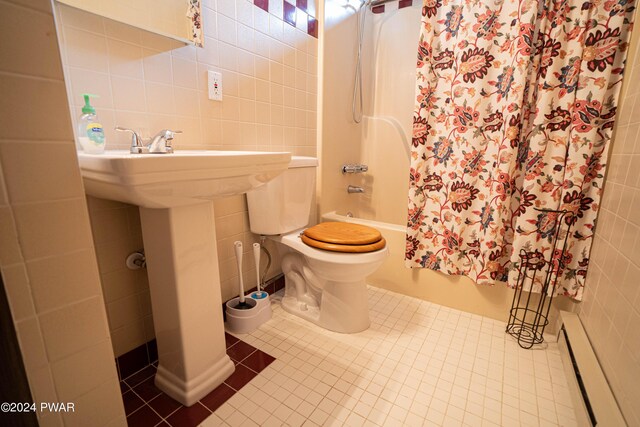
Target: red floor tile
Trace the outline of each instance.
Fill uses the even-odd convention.
[[[140,346],[117,358],[117,365],[119,370],[120,378],[124,379],[143,368],[149,363],[147,347],[146,344]]]
[[[143,407],[138,410],[127,417],[128,426],[135,427],[148,427],[155,426],[163,420],[148,406],[144,405]]]
[[[256,350],[254,347],[242,341],[237,342],[227,349],[227,353],[231,359],[237,361],[241,361],[244,359]]]
[[[196,427],[205,419],[213,413],[198,402],[190,407],[182,407],[165,420],[172,426],[177,427]]]
[[[133,390],[143,399],[147,402],[151,400],[163,392],[154,385],[155,375],[150,377],[134,387]]]
[[[231,397],[235,394],[235,390],[223,383],[206,396],[199,401],[213,412]]]
[[[147,345],[147,349],[149,357],[149,362],[154,362],[158,360],[157,342],[154,338],[154,340],[148,342]]]
[[[157,368],[153,366],[147,366],[147,367],[125,379],[125,381],[130,387],[134,387],[145,380],[155,375]]]
[[[225,333],[227,352],[236,366],[235,371],[226,381],[206,396],[199,402],[188,408],[171,398],[156,387],[154,381],[157,368],[157,362],[125,378],[120,384],[128,425],[136,427],[157,426],[189,427],[198,425],[252,379],[275,359],[271,356],[261,351],[231,335]]]
[[[158,414],[164,418],[168,416],[174,412],[182,406],[180,403],[174,400],[166,394],[162,393],[156,397],[152,400],[148,402],[148,405],[152,407]]]
[[[144,405],[144,401],[137,396],[136,394],[131,391],[126,391],[122,396],[125,413],[128,415],[132,413],[138,409],[143,405]]]
[[[285,280],[284,276],[280,276],[274,283],[274,293],[282,289],[284,289],[285,285]]]
[[[236,366],[235,371],[230,377],[223,382],[235,390],[239,390],[253,378],[258,374],[245,366],[240,364]]]
[[[239,339],[225,332],[225,337],[226,347],[227,349],[234,344],[239,341]]]
[[[256,350],[256,351],[243,360],[242,364],[257,372],[260,372],[276,359],[275,358],[266,353],[265,353],[260,350]]]

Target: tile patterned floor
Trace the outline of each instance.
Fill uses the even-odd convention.
[[[346,335],[329,332],[283,311],[278,302],[280,292],[273,297],[274,318],[251,334],[239,336],[242,340],[264,352],[277,358],[222,404],[201,425],[205,427],[222,425],[241,426],[319,425],[324,426],[572,426],[576,424],[560,356],[555,342],[547,344],[544,349],[523,350],[504,331],[504,323],[371,287],[369,293],[372,324],[369,330],[357,334]]]
[[[132,427],[163,426],[186,427],[195,427],[208,417],[225,402],[275,360],[273,357],[230,335],[225,334],[227,353],[237,366],[235,372],[221,385],[194,405],[188,408],[183,406],[159,390],[154,384],[154,378],[158,363],[149,366],[127,377],[120,383],[128,425]]]

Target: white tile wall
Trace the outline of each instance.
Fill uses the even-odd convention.
[[[619,105],[619,112],[608,169],[607,177],[592,249],[592,256],[586,283],[584,298],[579,314],[616,398],[629,425],[640,425],[640,334],[640,222],[640,136],[638,132],[640,125],[640,79],[640,36],[636,30],[631,43],[634,52],[630,52],[625,73],[625,82]]]
[[[258,8],[247,0],[227,0],[216,3],[205,2],[203,12],[205,47],[201,49],[188,46],[62,5],[58,6],[57,16],[62,32],[63,63],[69,87],[73,121],[79,116],[84,92],[96,93],[101,97],[95,100],[95,106],[107,129],[107,148],[128,148],[129,138],[112,130],[114,124],[127,125],[152,133],[166,124],[186,131],[175,142],[176,148],[208,148],[286,150],[299,155],[315,155],[315,124],[313,120],[296,120],[296,116],[315,116],[316,107],[317,55],[317,39],[284,23],[281,19]],[[206,70],[215,70],[223,73],[224,102],[218,103],[206,99]],[[260,138],[244,138],[233,128],[239,121],[259,130]],[[285,140],[270,136],[288,133],[302,136]],[[272,107],[281,107],[286,114],[271,116]],[[211,119],[221,132],[212,129]],[[262,91],[253,92],[252,87],[261,87]],[[241,109],[240,99],[253,102],[244,102]]]
[[[0,165],[0,266],[34,402],[75,402],[79,412],[66,414],[38,412],[39,424],[44,426],[79,425],[126,425],[109,334],[84,195],[75,150],[51,5],[48,0],[0,1]]]
[[[203,1],[204,48],[196,48],[56,3],[64,70],[74,123],[83,104],[81,93],[87,92],[99,95],[94,104],[106,130],[107,149],[129,149],[129,136],[112,131],[115,125],[139,129],[148,136],[165,127],[184,131],[173,141],[177,149],[215,149],[289,151],[297,155],[316,155],[317,39],[284,23],[276,7],[270,15],[247,0]],[[123,263],[127,255],[143,247],[137,207],[89,198],[90,216],[115,353],[120,355],[154,337],[152,317],[148,309],[148,287],[146,274],[127,270]],[[233,241],[242,239],[248,254],[255,239],[249,231],[246,203],[242,196],[215,202],[223,301],[237,295],[238,276],[232,249]],[[223,102],[207,100],[206,77],[208,70],[220,71],[223,76]],[[253,286],[256,282],[252,257],[246,255],[244,266],[245,282]]]

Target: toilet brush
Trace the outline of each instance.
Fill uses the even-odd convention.
[[[234,242],[235,252],[238,270],[239,278],[239,303],[233,308],[243,310],[252,308],[252,305],[248,304],[245,300],[243,279],[242,266],[243,246],[241,241]]]
[[[258,243],[253,243],[253,252],[256,269],[256,287],[257,291],[253,296],[258,298],[262,298],[266,297],[266,292],[261,291],[260,274],[260,259],[261,245]]]

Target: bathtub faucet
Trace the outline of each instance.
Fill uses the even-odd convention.
[[[363,193],[365,192],[364,188],[355,186],[349,185],[347,189],[347,192],[350,193]]]

